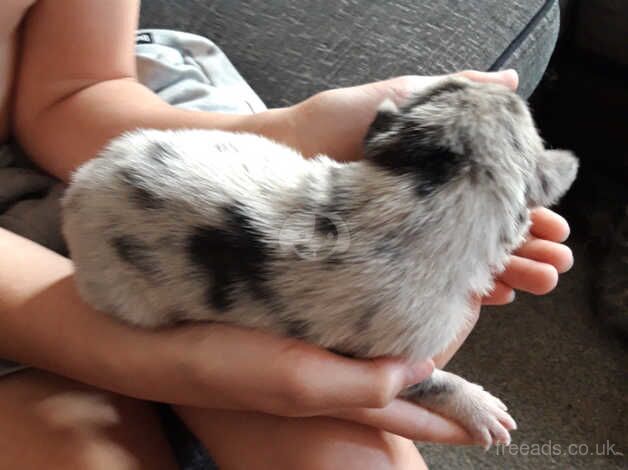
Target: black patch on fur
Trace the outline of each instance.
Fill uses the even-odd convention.
[[[513,94],[512,95],[508,95],[506,99],[506,107],[509,112],[515,115],[519,116],[523,114],[523,111],[520,103],[518,98]]]
[[[352,212],[360,207],[367,202],[367,198],[356,200],[354,194],[344,185],[339,183],[341,169],[337,168],[331,168],[329,172],[329,185],[327,191],[327,199],[320,209],[318,213],[337,216],[341,220],[350,218]]]
[[[237,152],[239,151],[237,147],[231,142],[220,142],[215,145],[216,149],[220,152]]]
[[[542,173],[539,175],[541,187],[544,195],[548,195],[550,190],[550,187],[548,179],[545,174]]]
[[[324,260],[326,267],[331,268],[340,263],[342,258],[342,253],[336,253],[339,243],[343,243],[338,236],[349,236],[345,233],[340,233],[339,228],[335,223],[339,221],[343,220],[345,211],[337,209],[335,222],[332,217],[325,214],[316,214],[315,217],[314,229],[320,238],[317,242],[317,250],[315,254],[318,259]],[[330,205],[323,209],[329,214],[333,213]]]
[[[375,254],[386,257],[392,260],[397,260],[400,256],[400,248],[398,242],[398,235],[393,232],[387,232],[384,236],[380,238],[375,242],[374,248]]]
[[[118,256],[124,261],[145,275],[154,280],[161,272],[159,268],[157,260],[152,255],[150,247],[136,237],[129,235],[123,235],[112,238],[110,242]]]
[[[519,226],[524,224],[526,220],[527,213],[526,211],[523,211],[519,212],[517,220]]]
[[[426,379],[419,383],[409,387],[403,391],[402,396],[411,400],[419,402],[426,399],[430,399],[434,397],[441,396],[444,394],[448,394],[453,392],[451,385],[447,383],[435,382],[430,376]]]
[[[325,265],[324,263],[324,267],[330,270],[342,265],[345,264],[346,260],[338,254],[334,253],[331,254],[324,259]]]
[[[487,179],[491,181],[493,183],[496,181],[493,173],[490,169],[486,168],[485,168],[484,172]]]
[[[388,131],[392,128],[396,118],[398,117],[398,114],[394,112],[385,110],[379,110],[376,115],[367,132],[365,139],[366,142],[370,142],[377,134],[383,133]]]
[[[275,305],[276,296],[266,284],[267,276],[267,263],[270,257],[269,249],[264,242],[262,233],[257,229],[241,207],[234,205],[224,208],[224,216],[225,228],[218,228],[210,226],[196,227],[187,244],[187,252],[190,260],[205,272],[209,280],[206,300],[209,306],[223,313],[233,306],[234,294],[238,285],[246,286],[254,299],[263,301],[269,305]]]
[[[359,357],[356,354],[347,352],[345,351],[341,348],[330,348],[329,351],[337,355],[342,356],[348,358],[355,358]]]
[[[131,199],[138,205],[143,209],[162,209],[165,204],[163,199],[156,195],[152,192],[140,186],[133,188],[131,195]]]
[[[376,165],[398,175],[411,175],[416,180],[416,191],[418,196],[426,196],[458,175],[468,160],[463,155],[437,144],[440,140],[437,135],[443,130],[418,126],[413,122],[407,122],[400,130],[398,135],[394,142],[387,146],[374,149],[366,156]]]
[[[164,249],[179,248],[182,243],[182,239],[177,235],[171,233],[167,233],[158,237],[157,241],[160,246],[160,249]]]
[[[303,340],[308,338],[310,330],[308,322],[301,320],[287,320],[283,322],[284,326],[287,336],[294,338]]]
[[[523,152],[523,147],[521,142],[519,139],[516,127],[509,119],[504,121],[505,128],[508,134],[508,138],[513,148],[518,152]]]
[[[126,184],[133,187],[140,185],[142,181],[142,177],[131,169],[126,168],[119,171],[119,175],[122,181]]]
[[[469,85],[460,81],[446,80],[441,85],[437,85],[427,92],[418,94],[412,98],[410,100],[404,107],[404,111],[408,111],[415,107],[423,105],[435,99],[444,94],[457,92],[466,89]]]
[[[167,317],[169,322],[174,324],[178,323],[182,323],[186,321],[187,320],[187,316],[185,312],[181,309],[176,307],[167,311]]]
[[[370,348],[366,346],[360,347],[359,348],[353,347],[349,347],[345,345],[338,345],[328,349],[335,354],[345,357],[350,358],[363,358],[367,357]]]
[[[129,186],[130,193],[129,194],[130,199],[141,209],[162,209],[165,205],[165,201],[161,197],[150,190],[145,185],[141,176],[130,169],[124,169],[120,171],[120,176],[123,182]]]
[[[509,235],[507,234],[505,230],[504,230],[500,232],[500,241],[502,244],[509,245],[511,244],[511,241]]]
[[[351,218],[351,214],[357,207],[355,198],[349,190],[339,183],[339,168],[330,168],[328,175],[328,185],[325,191],[327,196],[323,202],[318,202],[320,195],[314,192],[318,190],[312,185],[307,186],[306,196],[301,209],[305,214],[311,213],[314,218],[314,231],[318,238],[312,242],[316,244],[317,251],[315,254],[318,259],[323,260],[329,269],[343,262],[343,253],[335,251],[343,240],[339,240],[339,236],[349,236],[344,232],[348,229],[344,225],[338,226]],[[298,245],[297,250],[303,253],[309,252],[312,248]]]
[[[358,319],[355,325],[356,331],[358,335],[365,333],[370,329],[372,321],[374,317],[378,312],[377,307],[368,307],[362,314]]]
[[[511,132],[510,136],[513,148],[518,152],[522,152],[523,148],[518,138],[515,134]]]
[[[147,153],[151,159],[155,162],[163,165],[167,165],[168,161],[179,157],[177,152],[170,144],[162,142],[151,142],[150,146]]]
[[[337,238],[338,234],[338,229],[335,224],[331,219],[331,218],[325,215],[321,215],[317,214],[315,217],[315,229],[319,234],[329,238],[333,237],[333,239]]]

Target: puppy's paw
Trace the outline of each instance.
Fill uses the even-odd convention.
[[[509,431],[516,430],[517,426],[513,418],[508,414],[506,405],[499,399],[487,392],[479,385],[466,382],[452,397],[451,403],[452,409],[452,417],[460,422],[477,442],[487,450],[494,444],[500,444],[510,445],[511,439]]]
[[[494,444],[500,443],[508,445],[510,441],[510,431],[516,429],[516,424],[512,417],[507,413],[507,408],[502,401],[485,391],[481,386],[469,382],[454,374],[436,369],[429,378],[407,389],[402,393],[402,397],[415,402],[461,424],[477,442],[487,449]]]

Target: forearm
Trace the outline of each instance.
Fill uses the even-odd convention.
[[[182,359],[185,349],[178,347],[179,343],[170,332],[156,332],[131,328],[91,309],[78,295],[73,278],[73,267],[70,261],[34,243],[0,228],[0,353],[1,357],[36,366],[87,383],[124,394],[148,399],[198,404],[190,395],[191,381],[197,378],[186,369],[186,360]]]
[[[245,131],[261,134],[289,143],[289,124],[286,110],[273,110],[255,115],[235,115],[187,110],[170,106],[149,90],[130,77],[97,82],[80,89],[48,106],[38,106],[22,101],[23,109],[18,108],[16,127],[16,133],[21,143],[34,161],[47,171],[66,181],[73,170],[82,163],[91,158],[112,138],[124,132],[139,128],[175,129],[180,128],[197,128]],[[274,125],[280,119],[284,121],[281,125]]]

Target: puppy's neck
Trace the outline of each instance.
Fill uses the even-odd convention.
[[[494,273],[502,270],[511,246],[518,244],[517,220],[520,216],[510,198],[485,181],[478,181],[473,177],[465,177],[454,180],[426,194],[418,193],[413,178],[394,174],[365,162],[342,167],[342,186],[352,194],[346,198],[354,207],[354,211],[348,211],[356,226],[372,232],[374,237],[393,238],[396,245],[403,248],[408,257],[419,255],[421,263],[429,262],[429,266],[417,266],[417,269],[430,269],[437,273],[441,270],[449,276],[448,283],[459,283],[481,293],[492,287],[487,281]]]

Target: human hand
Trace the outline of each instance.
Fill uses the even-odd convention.
[[[489,295],[483,298],[474,295],[470,302],[470,313],[464,330],[460,332],[456,340],[443,352],[434,358],[437,367],[442,368],[451,358],[460,347],[472,330],[478,319],[482,305],[504,305],[512,302],[515,297],[515,290],[541,295],[549,293],[557,286],[559,275],[568,271],[573,266],[573,255],[570,249],[562,243],[568,238],[570,231],[569,225],[563,217],[546,208],[536,208],[531,211],[531,221],[530,234],[522,245],[511,257],[504,271],[495,279],[495,287]]]
[[[558,282],[559,275],[568,271],[573,266],[573,255],[570,249],[562,243],[569,237],[570,229],[566,220],[554,212],[546,208],[536,208],[531,211],[532,224],[529,235],[523,244],[514,252],[509,261],[504,272],[496,278],[495,287],[492,293],[482,299],[482,305],[500,305],[513,302],[516,290],[542,295],[549,293],[555,288]]]
[[[356,160],[362,157],[363,140],[377,112],[378,107],[385,99],[390,99],[399,105],[403,104],[412,93],[420,90],[444,78],[444,76],[403,76],[383,81],[352,87],[323,91],[296,105],[280,111],[277,115],[278,119],[271,119],[274,129],[265,129],[264,133],[299,150],[306,156],[325,154],[342,161]],[[477,82],[489,82],[501,84],[515,90],[518,83],[518,76],[514,70],[487,73],[474,71],[465,71],[453,75],[463,76]]]
[[[168,381],[161,380],[151,393],[159,392],[162,401],[165,393],[170,403],[191,405],[196,407],[259,411],[280,416],[296,417],[324,415],[361,423],[415,440],[459,444],[473,444],[472,439],[461,426],[428,410],[396,397],[402,388],[431,374],[433,364],[429,362],[410,364],[400,359],[386,358],[369,360],[349,359],[301,341],[274,336],[258,331],[220,324],[202,325],[197,324],[159,332],[159,344],[169,345],[161,359],[150,357],[148,366],[143,366],[141,372],[144,378],[151,375],[147,370],[159,364],[179,364],[176,375],[168,374]],[[173,368],[161,366],[161,375]]]
[[[168,345],[161,360],[181,365],[175,377],[170,377],[171,389],[160,392],[169,394],[169,402],[200,407],[258,411],[288,417],[306,417],[333,413],[338,410],[366,407],[375,409],[385,407],[407,386],[421,381],[430,375],[433,369],[433,362],[412,363],[400,358],[350,359],[296,339],[281,337],[255,330],[215,323],[188,325],[153,333],[159,335],[158,344]],[[158,359],[151,357],[146,359],[151,364],[160,364]]]

